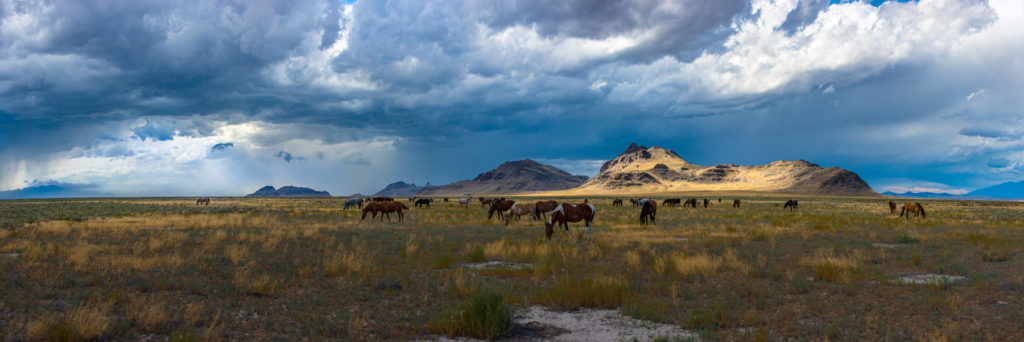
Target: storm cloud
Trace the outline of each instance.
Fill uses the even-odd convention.
[[[1019,91],[1024,84],[1024,5],[1013,0],[886,2],[791,0],[658,1],[654,0],[550,1],[235,1],[221,0],[137,2],[0,0],[0,190],[17,189],[38,180],[98,186],[99,191],[129,195],[244,194],[266,184],[311,186],[338,194],[373,192],[393,181],[440,184],[473,176],[504,161],[528,158],[547,160],[576,172],[594,174],[598,161],[611,158],[632,142],[675,149],[690,162],[757,164],[779,159],[804,159],[857,171],[876,188],[973,188],[1024,178],[1024,153]]]

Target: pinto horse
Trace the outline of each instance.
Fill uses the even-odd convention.
[[[529,219],[532,221],[535,217],[536,207],[534,203],[528,203],[525,202],[521,203],[514,203],[510,209],[506,212],[505,219],[505,225],[506,227],[514,216],[516,220],[517,226],[521,219],[521,215],[529,215]]]
[[[910,218],[910,214],[913,213],[915,218],[917,218],[919,214],[922,218],[926,218],[926,214],[923,206],[919,203],[905,203],[901,209],[900,213],[900,217],[903,217],[905,213],[908,221]]]
[[[637,202],[640,202],[642,206],[639,219],[642,226],[648,223],[648,222],[653,225],[656,225],[655,218],[657,209],[657,205],[655,201],[648,199],[643,199]]]
[[[501,220],[505,219],[504,213],[510,209],[516,201],[508,200],[499,200],[493,202],[489,210],[488,215],[488,220],[492,218],[495,212],[499,213],[498,214],[498,218]]]
[[[593,221],[596,209],[592,204],[585,203],[573,205],[564,202],[553,210],[545,226],[546,235],[549,241],[553,234],[555,225],[565,228],[566,234],[569,234],[568,222],[575,222],[584,221],[584,238],[589,234],[592,238],[591,223]]]
[[[789,208],[791,212],[798,209],[798,201],[796,200],[787,200],[789,201],[785,202],[783,209]]]
[[[739,208],[741,203],[740,199],[734,199],[733,206],[733,208]]]
[[[890,211],[891,214],[895,214],[897,205],[893,201],[889,201],[888,204]]]
[[[546,219],[547,217],[546,213],[553,211],[559,205],[557,201],[551,200],[546,201],[539,201],[535,203],[535,212],[534,217],[539,220],[542,218]]]
[[[623,200],[618,198],[617,198],[613,200],[612,205],[615,206],[619,206],[619,207],[623,206]]]
[[[363,199],[361,198],[351,198],[345,201],[343,209],[347,209],[352,206],[358,206],[361,210],[363,206]]]
[[[208,197],[201,197],[197,199],[196,204],[197,206],[201,204],[205,206],[208,206],[210,203],[210,198]]]

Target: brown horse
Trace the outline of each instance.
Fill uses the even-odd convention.
[[[681,199],[679,198],[668,198],[670,199],[666,199],[663,201],[663,205],[668,206],[677,206],[681,203]]]
[[[710,205],[710,200],[706,198],[704,199],[703,200],[703,204],[704,208],[708,208]]]
[[[634,208],[639,206],[639,200],[637,199],[629,199],[629,200],[631,204]]]
[[[897,205],[893,201],[889,201],[888,204],[890,211],[891,214],[895,214],[896,212]]]
[[[900,217],[903,217],[905,213],[908,221],[910,218],[910,214],[913,213],[916,219],[920,214],[921,218],[926,218],[926,214],[923,206],[919,203],[905,203],[902,208],[900,212]]]
[[[521,203],[514,203],[508,211],[505,216],[505,224],[507,227],[514,215],[517,225],[520,221],[522,215],[529,215],[529,219],[532,220],[535,218],[536,207],[534,203],[528,203],[525,202]]]
[[[534,216],[539,220],[542,219],[546,219],[547,217],[546,213],[553,211],[558,206],[558,202],[551,200],[546,201],[539,201],[535,203],[535,212]]]
[[[493,205],[493,202],[495,202],[491,199],[481,199],[480,202],[481,202],[481,206],[482,208],[486,208],[488,206]]]
[[[516,201],[508,200],[501,200],[493,202],[491,206],[488,213],[488,219],[492,218],[496,211],[499,219],[504,219],[504,212],[508,211],[513,205]]]
[[[383,196],[377,196],[379,197],[374,197],[373,196],[372,201],[377,202],[388,202],[393,201],[395,200],[391,197]]]
[[[362,209],[362,215],[361,220],[365,220],[367,213],[372,213],[372,218],[375,218],[377,213],[380,211],[383,202],[377,201],[373,201],[366,204]]]
[[[378,213],[380,213],[382,222],[386,215],[390,223],[390,213],[395,212],[397,213],[399,222],[403,222],[404,216],[403,209],[409,209],[406,205],[400,202],[393,201],[389,202],[376,201],[368,204],[363,208],[361,220],[365,219],[367,213],[372,213],[372,218],[375,218]]]
[[[733,206],[733,208],[739,208],[740,206],[741,200],[739,199],[734,199]]]
[[[591,229],[591,222],[593,221],[596,209],[592,204],[585,203],[574,205],[563,203],[554,209],[545,226],[546,235],[549,241],[553,234],[555,225],[565,228],[566,234],[569,234],[568,222],[575,222],[584,221],[584,238],[588,235],[592,236]]]
[[[657,205],[655,201],[648,199],[643,199],[639,201],[642,205],[641,212],[639,217],[641,226],[647,224],[648,222],[653,225],[656,225],[655,218],[657,209]]]
[[[683,204],[683,206],[684,208],[690,206],[688,207],[696,208],[697,206],[697,199],[695,198],[689,198],[691,199],[687,199]]]
[[[798,201],[796,200],[788,200],[784,205],[783,209],[789,208],[791,212],[798,209]]]
[[[210,204],[210,198],[208,197],[201,197],[197,199],[196,204],[197,206],[201,204],[207,206]]]
[[[617,198],[613,200],[612,205],[615,206],[623,206],[623,200],[618,198]]]

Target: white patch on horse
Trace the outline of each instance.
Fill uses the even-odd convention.
[[[591,208],[592,212],[596,214],[596,209],[594,205],[589,203],[586,204]]]
[[[559,204],[551,213],[548,218],[548,222],[549,224],[553,223],[553,217],[555,212],[562,212],[564,216],[563,204]]]

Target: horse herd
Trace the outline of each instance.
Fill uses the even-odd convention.
[[[556,228],[560,235],[563,227],[568,235],[568,222],[583,222],[584,237],[592,236],[591,227],[597,208],[586,199],[581,203],[573,204],[551,200],[544,200],[533,202],[509,200],[505,198],[489,198],[479,197],[478,200],[483,208],[488,208],[488,220],[492,219],[496,213],[499,220],[503,220],[506,227],[514,219],[517,226],[524,215],[531,221],[546,220],[545,225],[546,237],[550,240]],[[392,197],[380,196],[363,198],[359,197],[346,199],[342,208],[358,207],[362,211],[361,220],[365,220],[368,213],[373,220],[380,214],[382,222],[385,218],[390,222],[390,214],[395,212],[399,223],[404,220],[403,210],[410,210],[408,206]],[[628,199],[634,208],[640,207],[639,222],[641,226],[648,225],[656,225],[657,201],[647,198]],[[905,203],[901,208],[899,217],[905,217],[909,220],[910,216],[926,218],[925,210],[920,203]],[[662,205],[667,207],[678,206],[697,208],[698,198],[691,198],[684,200],[680,198],[669,198],[662,201]],[[411,197],[409,201],[416,207],[430,208],[430,204],[435,199]],[[798,209],[798,200],[786,200],[782,208],[794,211]],[[196,205],[210,205],[210,197],[201,197],[196,201]],[[474,198],[466,197],[457,200],[461,206],[466,207]],[[897,205],[894,201],[888,201],[890,213],[895,214]],[[612,206],[622,206],[624,201],[620,198],[612,200]],[[706,198],[701,202],[706,209],[711,206],[711,200]],[[734,199],[732,208],[740,208],[740,199]],[[442,198],[445,203],[449,202],[449,198]],[[718,204],[723,201],[719,197]]]

